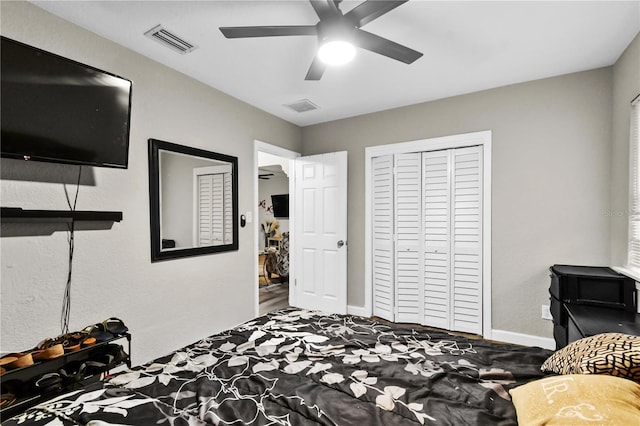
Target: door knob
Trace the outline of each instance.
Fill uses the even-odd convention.
[[[340,248],[344,246],[345,244],[343,240],[339,240],[337,243],[337,247]]]

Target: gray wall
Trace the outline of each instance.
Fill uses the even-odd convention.
[[[611,207],[608,212],[611,222],[611,265],[622,265],[626,263],[627,246],[629,203],[629,146],[630,104],[631,100],[640,93],[640,35],[638,35],[625,51],[613,68],[613,98],[612,121],[611,192]]]
[[[348,237],[349,241],[348,304],[358,306],[364,305],[364,149],[370,146],[485,130],[493,131],[492,172],[492,324],[494,329],[551,337],[551,323],[540,318],[540,305],[548,303],[548,267],[555,263],[599,265],[609,263],[610,244],[608,215],[611,165],[611,135],[612,71],[611,67],[515,85],[303,128],[304,155],[343,150],[349,151],[349,168]]]
[[[123,319],[133,332],[133,361],[140,363],[178,348],[219,330],[234,326],[254,316],[254,267],[253,241],[255,226],[240,228],[240,247],[238,251],[156,263],[150,263],[147,139],[154,138],[239,157],[239,210],[253,212],[253,144],[255,139],[301,151],[301,129],[274,117],[50,14],[26,2],[1,2],[1,31],[3,35],[129,78],[133,81],[133,101],[129,168],[125,170],[85,167],[77,206],[79,210],[119,210],[125,217],[110,230],[78,231],[76,235],[70,328],[74,330],[113,316]],[[60,333],[60,312],[67,271],[67,244],[65,231],[50,235],[8,237],[4,231],[1,240],[1,351],[6,352],[30,348],[46,337],[54,337]],[[77,176],[77,166],[30,163],[2,159],[1,205],[37,209],[67,209],[62,181],[65,176]],[[75,191],[74,185],[68,185],[72,195]]]

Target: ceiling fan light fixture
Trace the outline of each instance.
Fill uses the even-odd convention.
[[[318,51],[318,58],[325,64],[334,66],[343,65],[353,60],[355,56],[356,50],[353,44],[343,40],[331,40],[322,43]]]

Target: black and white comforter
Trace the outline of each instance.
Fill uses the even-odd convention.
[[[91,388],[61,396],[32,409],[2,424],[57,425],[85,424],[94,425],[169,425],[173,426],[210,424],[229,425],[449,425],[516,425],[516,414],[508,393],[508,388],[542,377],[539,367],[551,351],[467,339],[447,334],[382,323],[359,317],[329,314],[296,309],[288,309],[264,316],[233,329],[211,336],[162,358],[115,376],[103,387]]]

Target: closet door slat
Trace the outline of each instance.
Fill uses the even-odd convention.
[[[451,281],[452,303],[452,330],[478,334],[482,333],[482,178],[482,150],[480,146],[465,148],[452,149],[452,162],[454,173],[452,173],[451,216],[452,261]]]
[[[423,172],[422,176],[423,190],[424,251],[424,311],[423,325],[449,329],[450,325],[450,231],[450,184],[451,156],[448,150],[422,153]]]
[[[372,184],[371,188],[373,209],[372,215],[373,237],[373,315],[394,322],[395,291],[394,276],[395,272],[393,235],[394,231],[393,176],[393,155],[388,155],[374,158],[372,164]]]
[[[408,153],[394,155],[395,171],[395,206],[395,232],[396,236],[395,253],[396,321],[421,323],[423,318],[423,311],[424,277],[422,270],[423,241],[422,237],[423,231],[421,198],[422,162],[420,153]]]

